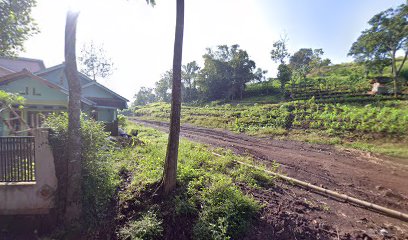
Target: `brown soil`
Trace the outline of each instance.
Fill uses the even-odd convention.
[[[195,141],[218,147],[228,148],[239,154],[251,155],[257,160],[267,164],[275,161],[280,164],[280,171],[288,176],[354,197],[406,213],[408,213],[408,166],[394,162],[389,159],[354,150],[338,150],[331,146],[312,144],[294,141],[282,141],[270,139],[252,137],[242,134],[237,134],[222,130],[209,129],[187,125],[181,127],[181,136]],[[240,187],[266,206],[261,214],[260,219],[244,239],[408,239],[408,223],[400,220],[385,216],[351,204],[332,199],[286,183],[278,182],[277,188],[271,189],[252,190],[244,186]],[[168,130],[168,123],[152,121],[135,120],[135,122],[166,131]]]

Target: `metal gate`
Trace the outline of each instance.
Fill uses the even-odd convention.
[[[13,136],[11,137],[0,137],[0,182],[33,182],[36,180],[35,175],[35,148],[34,137],[23,137]]]

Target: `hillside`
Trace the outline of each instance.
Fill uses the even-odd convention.
[[[370,80],[377,76],[384,76],[391,77],[391,67],[385,67],[383,74],[369,73],[367,77],[365,75],[365,67],[361,64],[353,62],[348,63],[344,63],[327,66],[311,72],[304,81],[295,83],[301,88],[296,90],[299,95],[304,95],[301,93],[306,93],[306,98],[302,96],[301,99],[306,99],[310,97],[307,93],[314,89],[314,91],[326,91],[328,95],[335,93],[341,93],[339,95],[362,95],[369,91],[371,88]],[[270,79],[267,81],[258,83],[251,83],[247,84],[244,96],[245,96],[245,99],[233,101],[233,103],[242,103],[246,104],[251,103],[277,103],[283,99],[279,90],[280,84],[278,79]],[[406,93],[408,86],[408,62],[405,63],[401,71],[400,87],[402,92]],[[286,92],[291,92],[293,91],[291,83],[287,83],[285,87]],[[402,57],[397,59],[397,66],[401,65]],[[347,100],[345,101],[359,101],[360,99],[353,100],[346,96]],[[392,89],[391,83],[386,84],[388,89]],[[330,102],[337,102],[336,99]],[[318,99],[318,94],[314,96]]]

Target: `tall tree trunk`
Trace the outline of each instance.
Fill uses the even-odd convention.
[[[80,123],[81,99],[81,88],[77,69],[75,43],[76,45],[76,31],[77,19],[80,13],[68,11],[66,20],[65,37],[65,73],[67,78],[69,90],[69,94],[68,115],[69,119],[68,132],[68,148],[69,148],[67,172],[67,193],[66,198],[65,221],[70,224],[77,222],[80,219],[82,211],[82,204],[81,200],[82,196],[82,190],[81,186],[82,174],[81,144]]]
[[[177,0],[177,11],[176,24],[174,48],[173,65],[173,75],[172,96],[170,129],[164,169],[161,187],[164,195],[167,195],[176,188],[177,165],[179,141],[180,125],[181,101],[181,73],[182,53],[183,41],[184,19],[184,0]]]

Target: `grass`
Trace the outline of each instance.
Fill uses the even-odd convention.
[[[181,121],[185,123],[212,128],[226,129],[237,132],[243,132],[250,135],[302,141],[335,145],[341,145],[401,158],[407,158],[406,144],[408,144],[408,101],[399,100],[379,101],[374,100],[368,104],[358,103],[337,104],[327,103],[318,103],[312,99],[305,101],[296,101],[279,104],[262,104],[242,105],[222,104],[224,105],[210,104],[202,107],[192,106],[183,106]],[[156,103],[136,110],[135,115],[139,118],[150,120],[169,121],[170,105],[162,103]]]
[[[257,215],[262,206],[251,197],[243,193],[238,186],[244,184],[252,188],[258,188],[273,184],[274,178],[261,171],[235,164],[234,160],[253,162],[250,158],[235,155],[222,149],[215,149],[209,150],[205,145],[194,143],[184,140],[180,142],[176,192],[167,200],[155,202],[153,197],[147,197],[152,195],[162,175],[167,139],[167,135],[158,131],[128,122],[127,131],[138,131],[138,137],[144,144],[118,150],[113,157],[117,163],[117,171],[131,174],[131,180],[125,190],[119,193],[119,200],[122,205],[132,206],[132,209],[138,209],[138,213],[127,216],[117,216],[121,219],[128,219],[119,231],[121,237],[134,236],[130,239],[145,239],[143,233],[155,234],[153,238],[161,238],[171,227],[175,233],[178,227],[182,227],[194,239],[234,239],[246,232]],[[223,156],[216,156],[211,152],[215,152]]]
[[[120,238],[123,239],[141,240],[146,239],[152,239],[159,238],[162,234],[163,230],[162,223],[163,222],[158,219],[156,214],[152,212],[147,212],[138,220],[128,222],[125,226],[120,229],[119,234]]]

